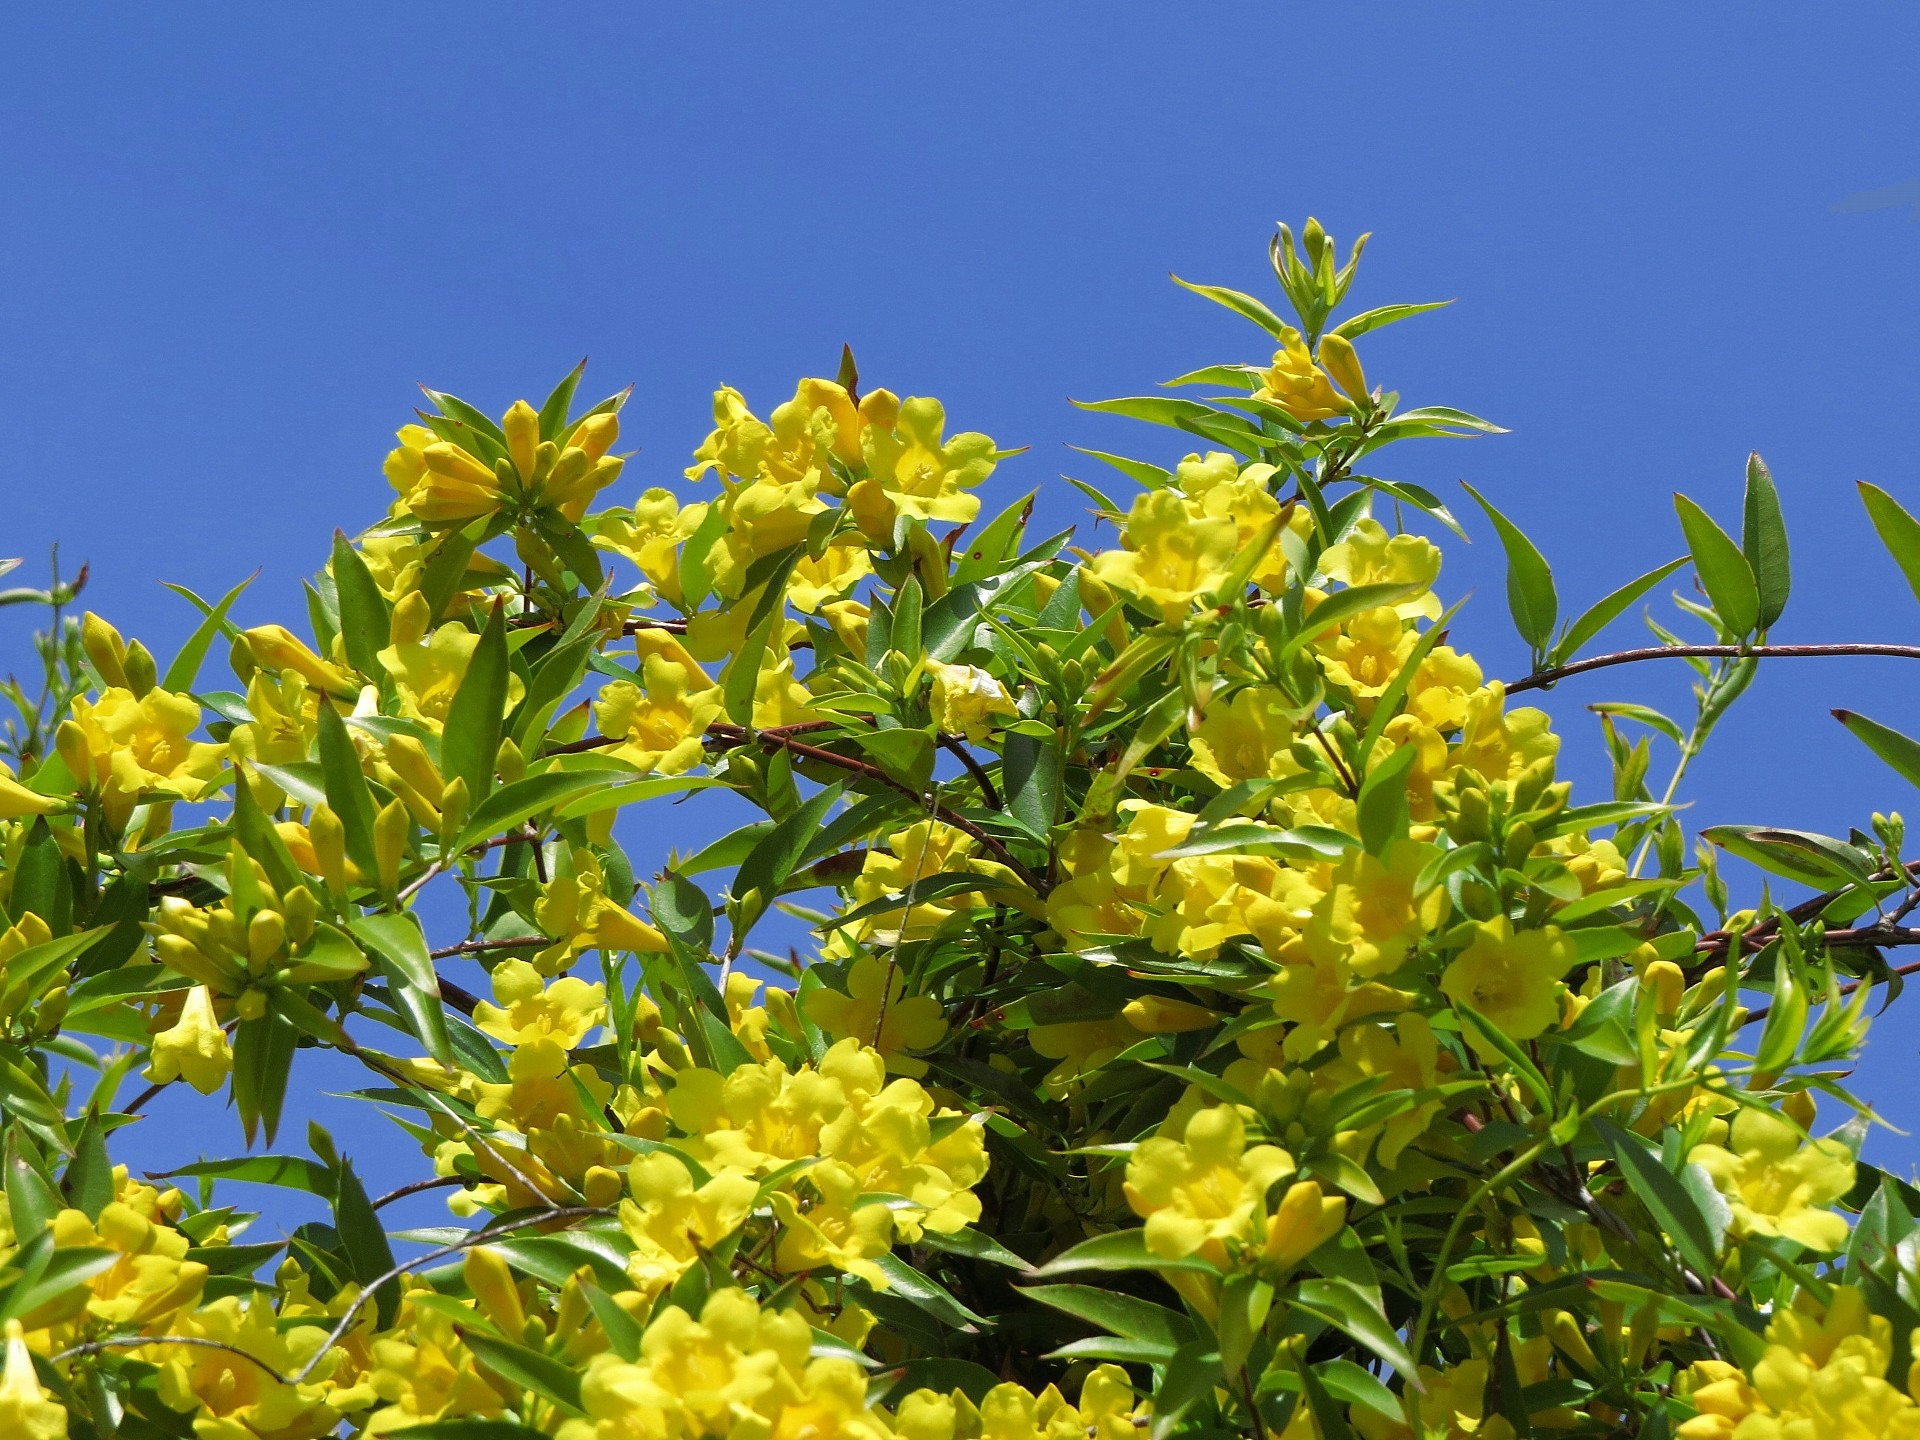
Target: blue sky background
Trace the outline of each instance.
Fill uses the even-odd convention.
[[[620,491],[676,481],[723,381],[770,405],[852,343],[866,384],[943,397],[954,425],[1034,448],[991,481],[989,503],[1040,486],[1044,516],[1068,524],[1081,508],[1060,472],[1092,473],[1067,442],[1166,458],[1165,432],[1074,411],[1066,400],[1132,394],[1201,363],[1262,358],[1257,331],[1167,283],[1167,272],[1263,292],[1271,223],[1316,214],[1342,239],[1373,230],[1356,302],[1459,298],[1455,307],[1364,341],[1367,372],[1416,403],[1453,403],[1513,427],[1509,437],[1391,451],[1386,473],[1447,490],[1467,478],[1535,534],[1574,609],[1682,550],[1668,495],[1681,488],[1735,524],[1744,455],[1759,448],[1782,484],[1797,588],[1776,640],[1915,639],[1920,610],[1871,536],[1851,486],[1869,478],[1920,509],[1920,162],[1913,77],[1920,13],[1907,6],[1370,6],[1341,13],[1250,6],[408,7],[18,7],[0,21],[0,467],[5,553],[38,561],[53,541],[94,568],[87,599],[166,658],[193,620],[160,578],[217,594],[257,567],[242,623],[289,618],[335,524],[358,530],[388,503],[378,464],[424,381],[494,409],[543,390],[584,353],[596,395],[634,382],[624,441],[640,447]],[[1783,662],[1766,672],[1694,774],[1692,824],[1765,821],[1843,834],[1877,808],[1920,806],[1826,716],[1838,704],[1919,731],[1920,667],[1901,661]],[[1627,698],[1684,709],[1683,666],[1577,679],[1550,697],[1576,779],[1603,782],[1589,701]],[[1480,594],[1455,632],[1495,676],[1526,668],[1505,616],[1498,551],[1480,523],[1474,548],[1451,545],[1443,589]],[[1920,1047],[1898,1010],[1879,1029],[1860,1083],[1898,1124],[1920,1130]],[[380,1187],[418,1174],[412,1145],[316,1092],[347,1077],[312,1071],[296,1100],[328,1115]],[[169,1098],[129,1151],[146,1165],[237,1148],[237,1124]],[[28,639],[20,610],[0,612],[0,655],[20,664]],[[1869,1154],[1907,1170],[1920,1142],[1880,1132]],[[648,819],[655,840],[681,840],[682,812]]]

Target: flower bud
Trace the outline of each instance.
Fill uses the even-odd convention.
[[[516,400],[503,417],[502,428],[505,435],[509,455],[520,477],[526,481],[532,481],[539,443],[539,414],[526,400]]]
[[[390,619],[389,639],[392,646],[401,647],[416,644],[424,638],[431,627],[433,617],[430,602],[422,592],[415,590],[405,595],[395,604]]]
[[[136,640],[128,644],[123,667],[126,679],[126,687],[137,697],[142,697],[155,688],[157,681],[157,667],[152,655],[140,641]]]
[[[492,1247],[481,1245],[468,1250],[463,1266],[463,1277],[481,1311],[508,1335],[518,1337],[524,1325],[525,1313],[511,1270],[502,1256]]]
[[[94,769],[85,733],[77,723],[70,720],[63,720],[57,728],[55,736],[55,750],[80,785],[89,786],[95,783]]]
[[[337,897],[344,897],[348,882],[344,827],[337,815],[325,804],[315,805],[309,819],[308,828],[321,876]]]
[[[281,909],[289,939],[295,947],[304,946],[312,937],[318,914],[318,900],[313,891],[303,884],[293,888],[284,896]]]
[[[424,448],[423,457],[427,468],[435,473],[490,489],[495,488],[497,482],[494,471],[460,447],[440,440]]]
[[[443,844],[450,844],[464,827],[469,816],[471,808],[466,781],[463,777],[457,777],[443,787],[440,800],[441,821],[439,835]]]
[[[268,962],[283,951],[286,943],[287,927],[281,914],[272,909],[262,909],[254,914],[248,924],[247,941],[247,952],[250,969],[258,975]]]
[[[235,1015],[242,1020],[257,1020],[264,1016],[267,1010],[268,998],[265,992],[257,988],[249,987],[240,994],[235,1003]]]
[[[619,433],[619,424],[616,414],[604,413],[586,418],[574,429],[567,441],[568,448],[581,450],[589,461],[596,461],[609,452]]]
[[[524,777],[525,771],[525,760],[517,744],[509,737],[502,740],[496,758],[496,773],[503,782],[510,784]]]
[[[123,638],[113,625],[89,610],[81,621],[81,638],[83,651],[107,685],[129,688],[124,668],[127,648]]]
[[[1321,339],[1318,348],[1318,362],[1325,371],[1356,404],[1364,408],[1370,405],[1370,395],[1363,369],[1354,347],[1346,338],[1337,334],[1329,334]]]
[[[392,894],[398,890],[400,870],[405,856],[411,824],[406,806],[401,800],[393,800],[379,810],[374,823],[373,845],[378,882],[383,891]]]

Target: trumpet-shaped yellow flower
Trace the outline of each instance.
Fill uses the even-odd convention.
[[[1350,617],[1342,626],[1316,643],[1328,682],[1346,692],[1361,715],[1370,715],[1375,701],[1397,678],[1419,641],[1419,636],[1389,607],[1379,607]]]
[[[578,847],[567,849],[534,909],[543,933],[554,938],[555,944],[539,952],[531,962],[542,974],[556,974],[569,967],[575,957],[590,949],[652,953],[663,953],[668,946],[660,932],[606,895],[604,876],[599,860],[590,851]]]
[[[1262,385],[1253,398],[1274,404],[1299,421],[1312,421],[1348,414],[1353,406],[1336,391],[1328,376],[1316,363],[1301,334],[1290,326],[1282,334],[1282,347],[1274,353],[1272,366],[1261,374]]]
[[[871,556],[863,544],[842,543],[829,546],[818,559],[803,554],[793,566],[787,581],[787,599],[800,611],[810,614],[818,612],[823,606],[840,598],[872,572]]]
[[[1743,1107],[1733,1121],[1728,1146],[1699,1145],[1688,1159],[1704,1168],[1727,1200],[1738,1233],[1785,1238],[1818,1251],[1831,1251],[1845,1244],[1850,1226],[1830,1208],[1852,1189],[1856,1167],[1845,1145],[1836,1139],[1808,1140],[1791,1120],[1763,1109]]]
[[[1295,1169],[1293,1158],[1273,1144],[1247,1147],[1244,1122],[1235,1106],[1217,1105],[1198,1111],[1187,1121],[1182,1139],[1157,1136],[1142,1142],[1128,1162],[1124,1194],[1135,1213],[1145,1218],[1145,1243],[1153,1253],[1173,1260],[1198,1253],[1219,1266],[1229,1262],[1229,1245],[1252,1244],[1266,1212],[1265,1195],[1272,1183]]]
[[[605,1020],[605,986],[568,976],[546,984],[533,964],[521,959],[507,959],[495,967],[491,979],[496,1005],[482,1001],[474,1007],[473,1020],[477,1028],[512,1047],[547,1038],[569,1051],[579,1045],[588,1033]]]
[[[1383,525],[1370,517],[1358,521],[1342,540],[1328,547],[1320,556],[1320,574],[1349,586],[1380,584],[1418,585],[1424,589],[1391,607],[1400,617],[1435,619],[1443,612],[1439,599],[1429,589],[1439,575],[1442,555],[1438,547],[1422,536],[1407,534],[1390,535]]]
[[[655,487],[644,492],[630,510],[608,510],[598,515],[593,542],[599,548],[618,554],[635,566],[659,595],[678,604],[683,595],[678,576],[678,549],[703,521],[709,507],[704,501],[682,507],[673,492]]]
[[[437,733],[442,729],[454,697],[466,675],[481,637],[461,624],[449,623],[424,634],[426,601],[416,592],[395,608],[393,643],[379,652],[379,661],[393,679],[403,717],[418,721]],[[510,711],[524,692],[524,685],[517,676],[509,676],[506,707]]]
[[[700,1251],[713,1249],[743,1224],[755,1205],[759,1187],[750,1177],[725,1171],[698,1185],[684,1162],[669,1152],[657,1152],[636,1158],[628,1168],[631,1199],[620,1204],[621,1225],[636,1248],[627,1263],[629,1277],[649,1302],[699,1260]]]
[[[199,1093],[209,1095],[222,1088],[232,1068],[232,1051],[213,1006],[213,997],[207,986],[198,984],[190,991],[177,1023],[153,1037],[151,1062],[146,1076],[160,1085],[184,1077]]]
[[[936,728],[949,733],[957,732],[976,742],[985,739],[990,732],[990,722],[993,717],[1018,718],[1018,709],[999,681],[987,671],[977,666],[949,664],[930,659],[926,665],[932,681],[930,707]]]
[[[0,761],[0,820],[11,820],[52,813],[65,807],[67,803],[63,797],[38,794],[20,782],[10,767]]]
[[[620,743],[605,752],[642,770],[677,775],[701,762],[704,752],[702,739],[708,727],[724,710],[723,694],[689,658],[684,665],[654,653],[643,658],[644,689],[626,681],[615,681],[604,687],[595,703],[595,719],[601,734],[619,738]]]
[[[1101,552],[1088,563],[1094,578],[1156,610],[1167,623],[1176,623],[1189,611],[1194,601],[1215,591],[1226,576],[1234,558],[1238,530],[1230,517],[1195,519],[1179,494],[1162,488],[1140,495],[1131,507],[1125,529],[1126,550]]]
[[[1318,1182],[1307,1180],[1292,1184],[1267,1220],[1260,1257],[1278,1266],[1292,1267],[1338,1234],[1345,1222],[1347,1203],[1345,1196],[1326,1196]]]
[[[1450,1000],[1470,1006],[1500,1032],[1515,1041],[1537,1037],[1559,1020],[1560,979],[1579,958],[1574,939],[1552,926],[1516,932],[1510,920],[1503,916],[1481,924],[1471,943],[1445,968],[1439,987]],[[1470,1026],[1467,1037],[1478,1053],[1491,1059],[1499,1054]]]
[[[23,1440],[65,1440],[68,1435],[68,1417],[64,1406],[51,1398],[39,1382],[20,1320],[10,1318],[5,1325],[5,1367],[0,1372],[0,1433]]]
[[[980,501],[969,492],[994,470],[998,456],[993,440],[982,434],[967,432],[943,439],[946,416],[940,401],[925,397],[910,397],[903,402],[886,390],[875,390],[861,400],[859,410],[865,422],[861,448],[868,475],[850,488],[846,501],[864,533],[881,544],[890,544],[895,518],[965,524],[977,518]]]
[[[1280,779],[1299,773],[1301,768],[1289,752],[1298,721],[1297,712],[1275,688],[1247,685],[1225,699],[1216,698],[1208,704],[1199,726],[1191,731],[1190,742],[1193,767],[1225,788],[1247,779]]]
[[[891,1072],[918,1077],[927,1073],[927,1063],[908,1052],[938,1046],[947,1029],[940,1001],[926,995],[906,996],[904,975],[900,971],[869,951],[856,958],[847,974],[847,994],[823,987],[808,991],[803,1009],[808,1018],[837,1040],[851,1038],[882,1053]]]
[[[201,722],[201,708],[194,698],[156,688],[137,698],[127,689],[110,687],[94,698],[79,697],[73,703],[73,718],[61,726],[58,744],[60,756],[81,783],[98,791],[106,815],[115,826],[124,826],[135,807],[149,797],[198,800],[217,783],[226,747],[191,739]]]

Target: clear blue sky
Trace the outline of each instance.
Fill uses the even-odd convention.
[[[191,619],[159,578],[217,592],[259,566],[245,621],[285,616],[335,524],[359,529],[387,503],[378,463],[423,380],[494,409],[547,386],[584,353],[599,392],[635,383],[626,436],[641,447],[622,489],[675,480],[723,381],[769,403],[853,344],[867,383],[945,398],[955,424],[1034,448],[994,482],[1006,498],[1038,485],[1050,516],[1073,518],[1069,443],[1164,454],[1153,431],[1072,411],[1066,399],[1129,394],[1203,362],[1258,358],[1255,331],[1168,284],[1166,273],[1259,289],[1272,221],[1316,214],[1341,237],[1374,231],[1358,301],[1459,299],[1364,346],[1369,373],[1418,402],[1456,403],[1512,427],[1501,439],[1407,447],[1390,473],[1445,489],[1468,478],[1536,534],[1575,606],[1681,550],[1667,495],[1682,488],[1732,521],[1745,452],[1759,448],[1783,485],[1797,587],[1777,640],[1916,639],[1920,611],[1872,540],[1851,489],[1865,477],[1920,505],[1920,149],[1914,80],[1920,13],[1907,6],[1356,6],[1343,16],[1282,6],[489,6],[22,7],[0,20],[0,422],[6,553],[37,557],[55,540],[95,568],[88,600],[167,655]],[[1823,660],[1768,671],[1696,773],[1694,822],[1763,821],[1843,833],[1875,809],[1920,807],[1825,715],[1838,704],[1920,732],[1920,666]],[[1457,632],[1495,674],[1523,669],[1500,599],[1500,565],[1482,528],[1450,553],[1446,587],[1481,594]],[[1684,702],[1680,667],[1573,681],[1550,700],[1576,757],[1595,754],[1592,699]],[[1920,1128],[1920,1053],[1897,1014],[1882,1025],[1862,1082],[1897,1122]],[[229,1123],[142,1139],[161,1155],[235,1144]],[[378,1178],[402,1175],[402,1153],[338,1110]],[[20,611],[0,613],[0,654],[25,655]],[[1906,1169],[1920,1142],[1882,1136],[1872,1153]],[[1895,186],[1880,208],[1835,208]]]

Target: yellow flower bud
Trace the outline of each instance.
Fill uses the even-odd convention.
[[[430,603],[422,592],[415,590],[408,593],[395,604],[390,618],[389,643],[395,647],[409,646],[418,643],[427,635],[432,623],[432,611]]]
[[[479,1308],[505,1333],[517,1338],[525,1323],[525,1313],[511,1269],[498,1251],[491,1247],[482,1245],[469,1248],[463,1266],[463,1277]]]
[[[590,461],[597,461],[610,450],[619,433],[619,424],[616,414],[604,413],[586,418],[576,427],[567,441],[568,448],[581,450]]]
[[[90,748],[84,730],[74,721],[70,719],[61,721],[55,733],[55,750],[82,787],[96,783]]]
[[[460,447],[440,440],[424,448],[423,456],[427,469],[437,474],[489,488],[496,484],[495,472]]]
[[[267,963],[283,951],[286,941],[286,923],[279,912],[269,909],[262,909],[254,914],[248,924],[247,951],[250,969],[257,974],[263,971]]]
[[[1263,1257],[1282,1267],[1296,1264],[1338,1233],[1345,1220],[1347,1202],[1344,1196],[1326,1197],[1317,1182],[1309,1180],[1291,1184],[1273,1215],[1268,1218]]]
[[[539,414],[526,400],[516,400],[503,417],[502,428],[506,438],[508,453],[522,480],[532,481],[539,439]]]
[[[235,1003],[235,1015],[242,1020],[257,1020],[265,1014],[267,1009],[267,997],[264,991],[250,987],[241,993]]]
[[[90,610],[83,617],[81,624],[82,647],[91,663],[108,685],[130,688],[124,667],[127,651],[123,638],[114,626]]]
[[[457,777],[443,787],[440,800],[441,820],[439,834],[443,843],[451,843],[465,825],[471,809],[467,785],[464,777]]]
[[[304,945],[311,939],[318,914],[318,900],[313,891],[303,884],[292,889],[282,899],[281,912],[285,921],[287,934],[295,948]]]
[[[412,824],[405,803],[395,799],[382,808],[375,818],[373,839],[378,881],[382,889],[391,894],[398,890],[400,873]]]
[[[123,666],[126,678],[126,687],[137,697],[143,697],[157,685],[157,668],[153,656],[139,640],[128,643]]]
[[[66,1440],[68,1433],[68,1417],[63,1405],[49,1397],[39,1381],[21,1322],[10,1318],[5,1325],[5,1363],[0,1375],[0,1432],[20,1440]]]
[[[1346,338],[1337,334],[1328,334],[1321,339],[1318,349],[1318,359],[1322,368],[1358,405],[1366,406],[1370,401],[1370,394],[1362,367],[1354,347]]]
[[[1657,959],[1647,965],[1640,977],[1642,987],[1651,994],[1657,1014],[1665,1016],[1674,1014],[1678,1010],[1686,988],[1686,977],[1680,967],[1672,961]]]
[[[1219,1017],[1212,1011],[1190,1002],[1153,995],[1135,997],[1122,1008],[1121,1014],[1128,1024],[1145,1034],[1176,1034],[1209,1028],[1218,1023]]]
[[[525,775],[525,761],[517,744],[509,737],[502,740],[497,754],[496,765],[496,772],[503,783],[513,783]]]
[[[314,807],[309,819],[308,827],[320,875],[335,895],[344,895],[348,886],[344,826],[336,814],[325,803]]]

